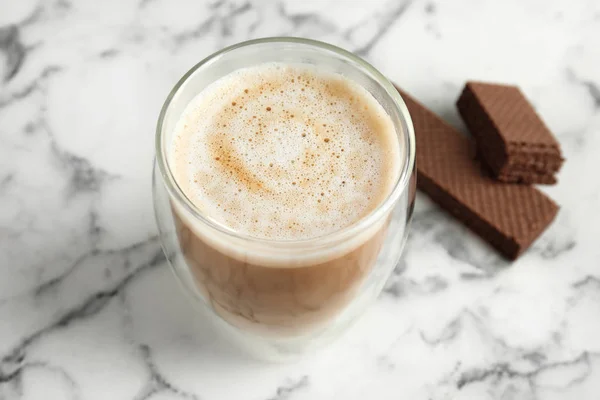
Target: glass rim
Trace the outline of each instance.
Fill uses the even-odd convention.
[[[169,93],[161,109],[157,123],[155,137],[155,159],[164,183],[170,195],[199,221],[226,235],[243,241],[272,246],[294,246],[323,245],[332,241],[354,236],[378,221],[392,207],[409,185],[411,176],[414,169],[416,153],[416,148],[414,129],[410,115],[404,101],[395,87],[386,77],[368,62],[348,51],[331,44],[315,40],[296,37],[268,37],[245,41],[226,47],[209,55],[189,69],[178,81]],[[175,179],[167,160],[165,146],[163,146],[163,130],[164,120],[173,99],[182,87],[194,73],[210,62],[226,54],[241,48],[268,43],[288,43],[314,47],[337,54],[351,61],[368,72],[385,91],[399,111],[401,125],[405,131],[406,152],[401,164],[401,171],[392,189],[385,199],[374,210],[351,225],[323,235],[302,239],[289,240],[265,239],[238,232],[206,216],[185,194]]]

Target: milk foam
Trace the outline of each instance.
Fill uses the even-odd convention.
[[[398,140],[392,121],[383,108],[367,90],[341,75],[321,72],[310,66],[270,63],[236,71],[211,84],[191,101],[177,123],[170,154],[175,178],[187,197],[207,215],[236,231],[260,238],[283,240],[302,239],[321,236],[351,225],[368,214],[380,204],[391,191],[399,172],[399,155]]]

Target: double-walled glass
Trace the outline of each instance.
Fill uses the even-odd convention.
[[[163,248],[176,275],[195,303],[207,307],[218,322],[235,340],[245,345],[256,354],[268,358],[293,356],[330,340],[341,332],[376,298],[400,257],[406,237],[414,200],[415,143],[412,123],[405,105],[398,93],[385,77],[365,61],[346,51],[325,43],[295,38],[271,38],[250,41],[229,47],[210,56],[192,68],[176,85],[169,95],[161,111],[156,132],[156,158],[153,181],[155,211]],[[266,62],[274,62],[311,65],[322,71],[338,73],[360,84],[372,94],[390,116],[397,134],[400,157],[398,179],[388,197],[370,214],[350,226],[327,235],[296,241],[259,239],[236,232],[204,213],[187,198],[173,176],[170,146],[175,125],[188,103],[209,84],[236,70]]]

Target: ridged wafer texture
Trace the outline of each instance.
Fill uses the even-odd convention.
[[[559,170],[563,162],[559,144],[518,87],[476,82],[468,82],[457,102],[459,112],[476,141],[483,160],[491,169],[497,179],[502,180],[506,177],[517,175],[523,175],[523,171],[531,170],[527,182],[550,183],[548,177]]]
[[[551,184],[555,184],[557,180],[554,175],[550,174],[541,174],[534,171],[528,170],[522,170],[514,168],[510,170],[509,174],[499,176],[496,178],[502,182],[511,183],[533,184],[534,183]]]
[[[530,186],[500,183],[488,176],[473,157],[473,142],[438,117],[404,92],[398,89],[408,108],[415,130],[417,154],[418,187],[436,202],[497,249],[507,258],[515,260],[546,228],[558,213],[558,206],[549,198],[541,192]]]

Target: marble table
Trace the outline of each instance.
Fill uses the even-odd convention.
[[[81,0],[0,0],[0,399],[225,399],[288,400],[319,399],[600,399],[600,142],[600,3],[582,0],[562,2],[508,0],[302,1]],[[556,186],[541,188],[562,206],[556,221],[522,258],[510,265],[424,197],[418,195],[413,228],[403,258],[376,304],[338,343],[294,364],[267,364],[245,358],[232,350],[188,304],[166,265],[156,235],[150,187],[154,129],[160,107],[172,85],[192,65],[216,49],[245,39],[277,35],[303,36],[328,41],[358,53],[458,128],[465,130],[453,104],[467,78],[519,84],[559,139],[567,159]]]

